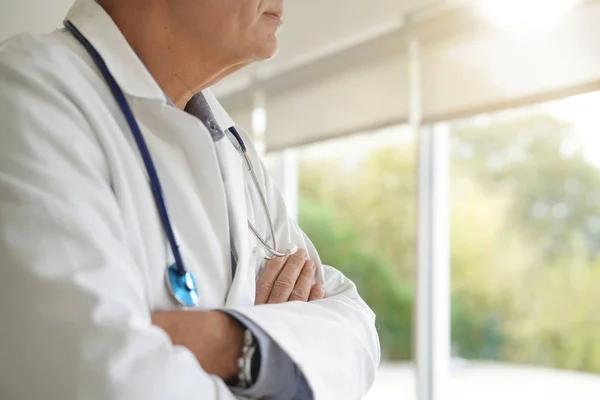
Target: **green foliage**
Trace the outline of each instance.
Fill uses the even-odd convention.
[[[401,284],[396,283],[391,274],[389,263],[374,251],[365,248],[352,228],[337,217],[332,207],[303,196],[300,201],[300,223],[317,248],[324,263],[333,265],[352,280],[357,286],[362,297],[377,315],[377,327],[380,338],[384,358],[396,360],[410,360],[412,356],[412,329],[414,298],[412,282]],[[495,321],[476,312],[468,302],[457,296],[452,303],[453,338],[462,355],[467,356],[494,358],[498,357],[502,338]]]
[[[487,359],[496,360],[500,359],[504,344],[506,340],[502,331],[501,323],[502,323],[501,317],[493,314],[482,313],[478,305],[467,301],[460,297],[455,295],[452,300],[451,318],[452,324],[452,341],[454,345],[454,351],[462,357],[470,359]]]
[[[335,216],[333,209],[326,205],[320,204],[308,198],[302,198],[300,204],[300,222],[304,229],[318,249],[323,262],[329,265],[333,265],[352,280],[357,286],[363,298],[377,314],[377,326],[382,346],[383,357],[391,359],[411,359],[411,350],[412,301],[413,293],[409,286],[398,286],[391,275],[391,270],[385,259],[376,253],[368,250],[361,244],[355,232]]]
[[[392,272],[399,282],[410,282],[414,281],[416,213],[416,184],[415,151],[413,146],[403,146],[393,145],[374,152],[352,169],[344,168],[344,160],[332,158],[317,164],[304,162],[301,166],[300,191],[305,197],[319,200],[334,207],[337,217],[348,225],[354,231],[362,245],[382,255],[389,262]]]
[[[520,286],[527,289],[516,293],[522,306],[517,313],[509,316],[505,322],[505,331],[509,333],[511,339],[505,348],[503,356],[513,361],[531,363],[600,373],[600,317],[598,311],[598,306],[600,299],[600,289],[597,284],[600,280],[600,264],[590,265],[585,256],[578,259],[572,259],[567,262],[558,262],[547,268],[539,268],[529,271],[527,276]]]
[[[453,147],[451,250],[452,274],[452,339],[456,354],[467,358],[500,360],[600,372],[600,284],[600,171],[584,159],[568,126],[544,115],[530,115],[496,121],[488,125],[456,125]],[[325,263],[335,266],[356,283],[362,296],[376,313],[384,356],[389,359],[410,360],[416,241],[416,180],[415,145],[411,142],[383,146],[351,168],[345,166],[345,160],[332,157],[318,163],[302,163],[300,185],[302,195],[300,223],[316,245]]]
[[[552,261],[558,257],[572,255],[576,246],[583,245],[590,258],[596,257],[600,250],[600,177],[596,167],[589,164],[582,156],[582,150],[570,127],[546,115],[533,115],[528,117],[513,118],[484,127],[458,125],[454,138],[455,167],[463,171],[473,171],[480,182],[493,194],[505,194],[513,199],[510,211],[514,228],[522,228],[528,231],[532,239],[537,238],[537,246],[545,261]]]
[[[476,299],[480,310],[473,313],[492,319],[504,337],[501,343],[499,355],[504,360],[595,372],[600,372],[600,345],[598,308],[600,293],[596,283],[600,277],[600,263],[598,259],[600,233],[600,170],[586,161],[570,127],[542,114],[508,119],[483,127],[458,127],[454,138],[455,174],[459,179],[473,182],[470,189],[483,195],[476,203],[485,205],[488,214],[468,218],[470,206],[461,212],[461,206],[453,207],[453,274],[455,294]],[[481,225],[477,236],[473,236],[474,227],[465,226],[476,221]],[[487,340],[479,349],[488,349],[495,340]],[[470,246],[461,246],[461,240],[477,241]],[[492,247],[487,248],[480,242],[485,235],[490,240],[483,240]],[[461,189],[455,183],[455,192]]]

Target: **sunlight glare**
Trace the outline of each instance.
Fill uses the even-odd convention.
[[[578,0],[482,0],[480,3],[480,8],[483,15],[494,25],[501,28],[507,28],[513,30],[543,30],[550,27],[559,21]]]

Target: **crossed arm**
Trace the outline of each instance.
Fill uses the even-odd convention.
[[[218,376],[227,382],[238,374],[237,361],[241,354],[243,338],[243,326],[228,314],[220,311],[166,311],[152,313],[152,323],[166,332],[174,344],[186,347],[194,354],[202,367],[207,373]],[[297,253],[287,258],[274,259],[267,263],[263,272],[256,283],[256,305],[284,303],[290,301],[299,301],[303,302],[321,300],[325,295],[323,285],[319,282],[315,283],[315,277],[316,267],[315,263],[308,259],[308,252],[301,248]]]

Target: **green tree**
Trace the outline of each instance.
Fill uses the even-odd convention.
[[[600,262],[597,258],[600,223],[600,172],[584,159],[570,127],[546,115],[522,115],[494,120],[486,126],[459,124],[455,128],[452,170],[452,338],[458,354],[464,357],[494,359],[600,372],[600,339],[597,312],[600,296],[597,282],[600,277]],[[387,144],[359,162],[358,168],[347,169],[345,160],[333,157],[314,163],[303,162],[301,169],[301,224],[313,240],[326,262],[339,268],[356,282],[363,297],[377,313],[383,351],[388,359],[406,359],[410,357],[416,238],[416,167],[414,142],[391,146]]]
[[[410,283],[414,280],[416,243],[415,239],[416,225],[416,185],[415,148],[413,143],[398,145],[388,145],[383,149],[370,153],[356,168],[350,169],[344,167],[345,159],[332,158],[315,163],[305,161],[301,164],[300,191],[305,197],[316,199],[333,206],[336,217],[352,228],[361,244],[387,260],[398,283]]]
[[[411,142],[395,146],[387,146],[370,154],[357,169],[344,169],[344,160],[332,158],[312,164],[302,164],[301,184],[300,223],[316,245],[324,261],[338,268],[356,282],[361,294],[378,315],[378,324],[383,351],[387,358],[405,360],[410,359],[414,281],[416,237],[416,192],[415,145]],[[464,232],[455,246],[462,257],[453,257],[453,278],[457,283],[453,303],[453,339],[461,355],[475,357],[496,356],[500,353],[501,331],[492,313],[502,301],[497,297],[490,302],[489,288],[495,288],[504,275],[501,268],[494,269],[496,275],[481,268],[482,264],[495,256],[494,235],[472,235],[473,211],[480,202],[493,201],[477,190],[466,196],[462,209],[469,218],[459,218],[453,221],[453,232]],[[504,220],[503,208],[492,216],[495,222],[486,224],[487,229],[495,225],[497,231]],[[509,263],[512,252],[504,252],[504,261]],[[473,239],[480,239],[474,247]],[[481,285],[484,277],[487,285]]]
[[[397,285],[391,275],[391,270],[385,259],[380,255],[365,248],[352,228],[336,217],[334,211],[329,205],[321,203],[309,198],[303,197],[300,203],[300,224],[316,246],[324,263],[333,265],[352,280],[357,286],[363,298],[377,314],[376,324],[380,338],[383,357],[389,359],[411,359],[411,337],[413,292],[410,285]]]
[[[595,166],[589,164],[582,154],[581,146],[570,125],[560,122],[549,115],[536,114],[503,119],[486,126],[457,124],[453,142],[454,165],[460,172],[472,173],[491,193],[505,195],[513,199],[510,209],[511,219],[515,229],[524,229],[530,234],[529,240],[535,242],[545,262],[572,254],[576,248],[582,244],[591,259],[595,258],[600,250],[600,174]]]

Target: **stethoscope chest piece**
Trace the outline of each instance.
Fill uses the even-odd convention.
[[[185,271],[185,273],[180,272],[175,264],[174,264],[167,268],[165,276],[167,286],[172,296],[182,305],[186,307],[195,307],[198,303],[199,300],[198,291],[195,278],[191,272]]]

